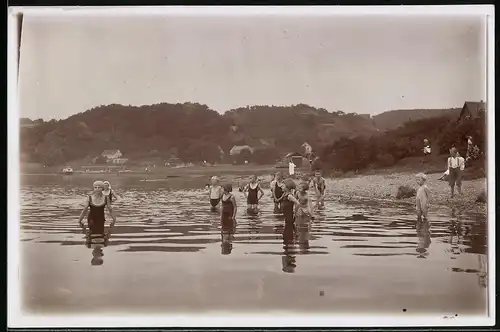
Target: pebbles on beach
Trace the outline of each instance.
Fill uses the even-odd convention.
[[[418,186],[415,180],[415,173],[395,173],[388,175],[361,175],[353,177],[328,179],[327,184],[328,195],[347,197],[374,198],[379,199],[395,199],[400,186],[417,189]],[[454,207],[459,207],[470,208],[482,212],[486,212],[486,204],[476,202],[477,198],[484,189],[486,179],[465,180],[462,184],[462,195],[456,194],[454,198],[450,198],[450,188],[447,182],[437,180],[442,175],[438,173],[436,174],[427,174],[427,186],[429,187],[431,195],[431,205],[444,205]],[[415,197],[403,198],[398,201],[414,204]]]

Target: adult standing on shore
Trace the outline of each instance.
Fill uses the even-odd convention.
[[[428,157],[430,157],[431,153],[431,147],[429,142],[428,139],[424,139],[424,145],[423,149],[424,157],[422,161],[424,162],[422,163],[426,163]]]
[[[295,170],[296,166],[292,160],[290,160],[289,163],[289,174],[292,178],[294,176],[295,172]]]
[[[460,156],[457,149],[454,147],[450,149],[450,157],[448,158],[447,165],[449,173],[449,183],[451,190],[451,197],[454,198],[454,189],[455,185],[456,185],[459,196],[461,193],[462,177],[462,173],[465,168],[465,162],[464,158]]]

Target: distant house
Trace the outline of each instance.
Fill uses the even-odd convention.
[[[243,150],[248,149],[253,155],[254,150],[253,148],[247,145],[243,145],[237,146],[235,145],[230,151],[230,155],[232,156],[236,156],[240,154]]]
[[[484,101],[476,102],[466,101],[463,106],[459,116],[457,120],[457,123],[477,118],[481,112],[485,112],[486,110],[486,106]]]
[[[165,166],[174,166],[181,165],[182,163],[182,162],[179,158],[175,157],[172,157],[165,161]]]
[[[288,163],[291,162],[293,162],[296,166],[297,167],[302,167],[303,160],[304,158],[302,155],[302,154],[295,152],[291,152],[284,156],[284,161]]]
[[[111,159],[112,163],[112,164],[121,165],[125,164],[128,160],[128,158],[113,158],[115,159]]]
[[[122,157],[123,155],[120,150],[116,149],[112,149],[114,150],[104,150],[101,155],[102,156],[109,160],[118,159]]]

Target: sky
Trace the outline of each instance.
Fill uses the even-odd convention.
[[[289,105],[303,103],[333,111],[339,110],[372,115],[395,109],[436,108],[462,107],[464,100],[478,101],[485,98],[485,51],[483,18],[473,17],[335,16],[269,17],[163,16],[146,17],[122,16],[95,17],[89,16],[24,16],[19,74],[20,117],[62,119],[97,106],[110,104],[143,105],[165,102],[172,103],[199,102],[221,113],[230,109],[250,105]]]

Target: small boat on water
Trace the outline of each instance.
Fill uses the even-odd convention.
[[[68,175],[73,174],[74,171],[73,170],[70,166],[66,166],[62,171],[64,175],[65,174]]]

